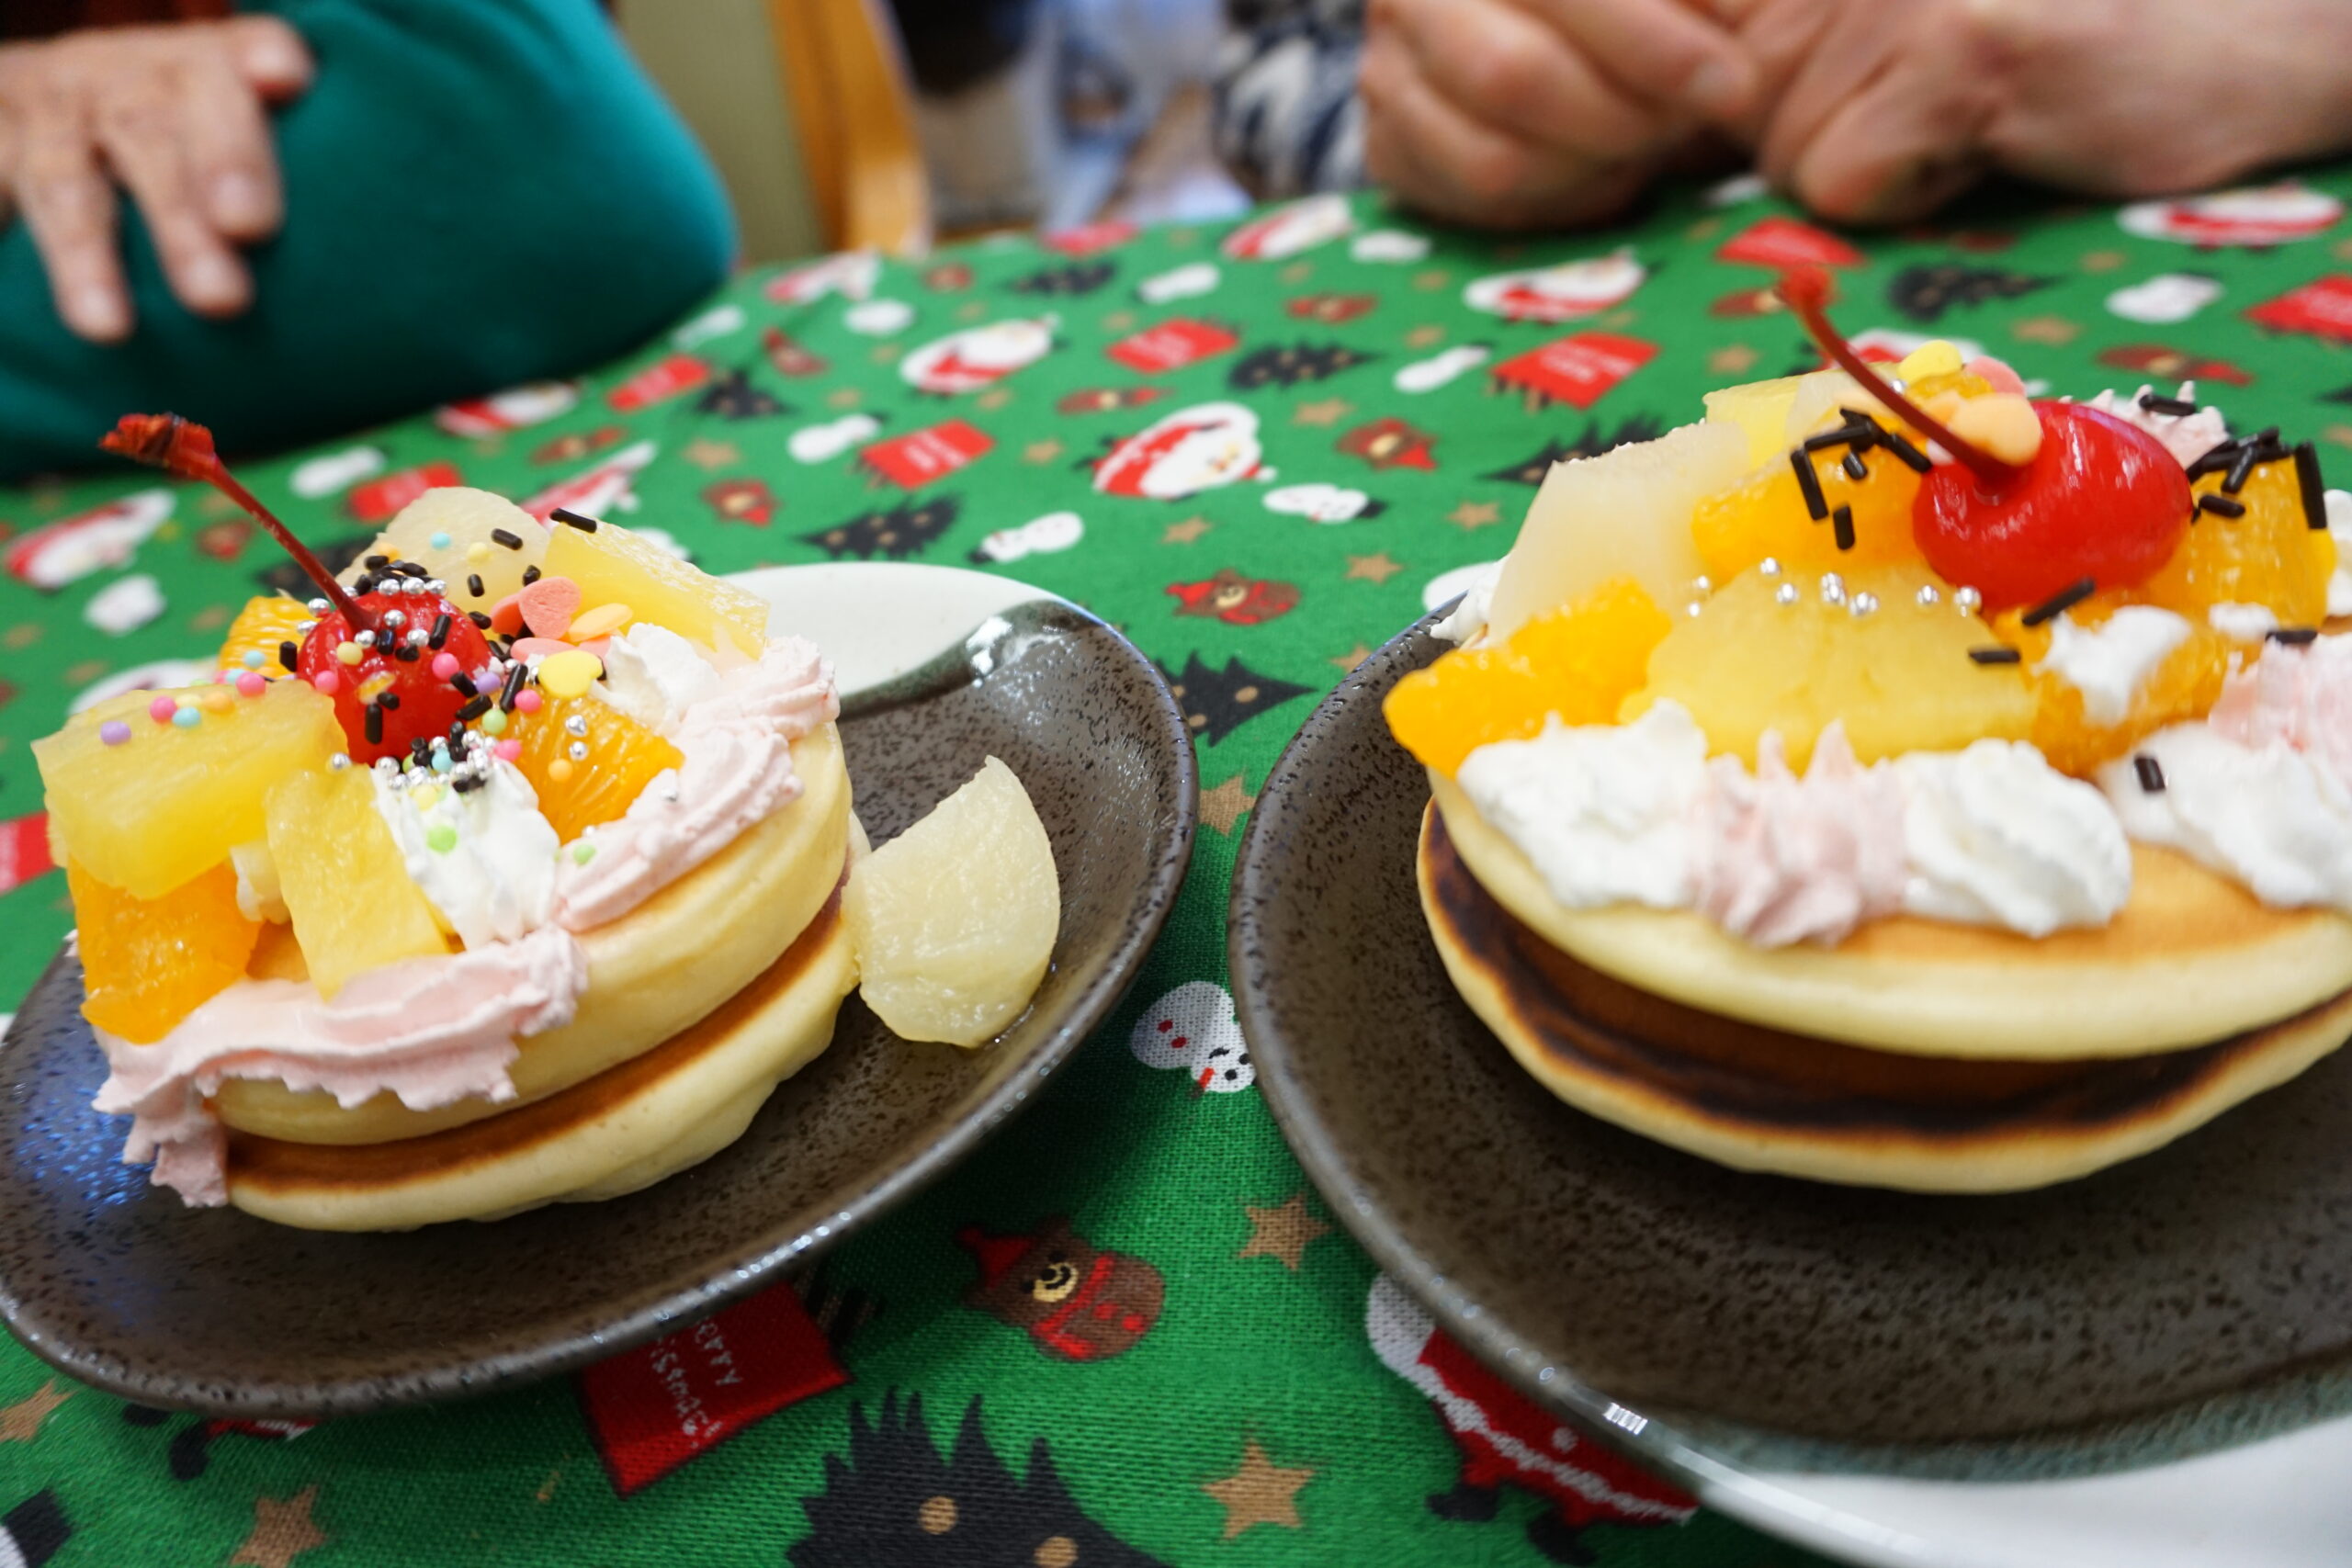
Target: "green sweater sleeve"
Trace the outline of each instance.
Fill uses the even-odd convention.
[[[281,235],[252,252],[258,299],[247,315],[223,323],[194,318],[171,300],[144,231],[126,202],[125,251],[141,324],[129,343],[103,348],[74,339],[56,319],[38,257],[20,224],[0,232],[0,479],[87,462],[95,438],[124,410],[168,408],[211,424],[232,452],[320,438],[445,400],[581,369],[636,345],[721,281],[735,249],[731,218],[714,170],[591,0],[274,0],[247,8],[279,13],[303,33],[318,62],[313,88],[276,119],[288,215]]]

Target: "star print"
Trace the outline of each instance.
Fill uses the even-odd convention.
[[[1023,448],[1023,459],[1029,463],[1039,464],[1049,463],[1061,455],[1064,450],[1063,443],[1055,438],[1046,438],[1030,444]]]
[[[1700,243],[1712,240],[1720,232],[1724,222],[1721,219],[1710,217],[1696,221],[1685,231],[1685,238],[1691,243]]]
[[[1278,276],[1281,281],[1287,285],[1296,285],[1304,282],[1313,274],[1314,268],[1312,262],[1299,261],[1291,264],[1283,268]]]
[[[735,444],[698,436],[680,449],[680,457],[707,472],[740,461],[741,455]]]
[[[2335,445],[2352,447],[2352,425],[2339,424],[2327,425],[2321,433],[2323,438]]]
[[[50,1380],[39,1390],[25,1399],[0,1410],[0,1442],[29,1442],[35,1439],[48,1417],[72,1396],[70,1391],[60,1389],[55,1380]]]
[[[1225,1539],[1231,1540],[1256,1524],[1273,1524],[1295,1529],[1303,1528],[1295,1502],[1295,1495],[1317,1473],[1311,1467],[1287,1468],[1274,1465],[1256,1439],[1247,1440],[1242,1465],[1233,1475],[1205,1483],[1202,1487],[1226,1509]]]
[[[2104,250],[2086,254],[2081,259],[2080,265],[2086,272],[2103,273],[2115,270],[2128,264],[2129,258],[2127,253],[2112,250]]]
[[[1448,269],[1435,268],[1418,272],[1411,280],[1414,288],[1424,291],[1433,291],[1444,288],[1452,281],[1452,274]]]
[[[1245,790],[1242,774],[1237,773],[1200,795],[1198,806],[1200,818],[1221,833],[1230,836],[1238,818],[1254,806],[1257,797]]]
[[[1422,349],[1433,346],[1445,337],[1445,330],[1442,326],[1431,323],[1416,327],[1406,334],[1405,342],[1409,348]]]
[[[885,343],[875,346],[869,353],[870,359],[876,365],[890,365],[896,363],[900,356],[900,352],[894,344]]]
[[[1300,1269],[1305,1249],[1314,1240],[1330,1232],[1331,1226],[1307,1211],[1304,1192],[1297,1192],[1278,1206],[1264,1208],[1245,1204],[1253,1233],[1236,1256],[1240,1260],[1261,1256],[1277,1258],[1294,1273]]]
[[[862,400],[862,392],[857,388],[844,387],[836,389],[827,394],[826,401],[832,409],[842,410],[855,408]]]
[[[1294,412],[1293,423],[1297,425],[1329,427],[1335,424],[1352,412],[1353,405],[1342,399],[1332,398],[1298,404]]]
[[[200,633],[213,632],[227,626],[232,617],[232,613],[227,605],[214,604],[190,617],[189,624],[192,629]]]
[[[1332,658],[1327,661],[1344,671],[1351,671],[1371,656],[1372,649],[1359,640],[1348,652]]]
[[[2012,332],[2018,341],[2057,346],[2066,344],[2078,335],[2081,329],[2077,324],[2056,316],[2045,315],[2022,319],[2013,323]]]
[[[1600,318],[1598,325],[1613,330],[1623,330],[1634,324],[1638,318],[1638,312],[1630,309],[1623,309],[1607,313]]]
[[[1162,533],[1162,544],[1189,544],[1196,542],[1210,530],[1213,525],[1202,517],[1194,516],[1168,525]]]
[[[255,1498],[255,1521],[252,1531],[229,1562],[228,1568],[290,1568],[296,1558],[328,1543],[330,1538],[315,1525],[311,1517],[318,1489],[313,1485],[281,1502],[264,1496]]]
[[[1013,394],[1011,389],[1002,387],[993,387],[980,393],[974,400],[976,406],[985,411],[993,411],[1003,408],[1012,400]]]
[[[958,308],[956,315],[959,320],[967,321],[977,321],[988,314],[989,308],[986,301],[976,299],[967,302]]]
[[[1467,531],[1498,524],[1501,520],[1499,503],[1489,502],[1473,502],[1464,500],[1445,516],[1447,521]]]
[[[1733,376],[1743,374],[1752,367],[1758,356],[1757,351],[1744,344],[1733,344],[1713,351],[1708,357],[1708,369],[1715,375]]]
[[[1136,317],[1131,310],[1115,310],[1105,314],[1102,321],[1102,330],[1109,333],[1124,333],[1135,326]]]
[[[0,645],[13,650],[20,650],[30,646],[40,638],[41,629],[38,623],[26,622],[10,626],[5,634],[0,634]]]
[[[1350,581],[1363,581],[1380,585],[1404,569],[1383,551],[1368,556],[1349,556],[1345,580]]]

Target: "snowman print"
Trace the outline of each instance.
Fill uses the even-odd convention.
[[[1132,1054],[1147,1066],[1158,1070],[1181,1070],[1191,1079],[1195,1094],[1237,1092],[1253,1087],[1256,1074],[1238,1023],[1232,997],[1225,988],[1211,982],[1191,980],[1160,997],[1136,1024],[1129,1042]]]

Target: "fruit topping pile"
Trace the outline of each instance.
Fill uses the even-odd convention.
[[[1563,725],[1622,724],[1668,700],[1690,713],[1715,752],[1754,761],[1761,736],[1775,730],[1800,770],[1822,729],[1840,720],[1860,761],[1962,749],[1979,739],[2028,739],[2059,770],[2085,778],[2158,728],[2206,714],[2229,674],[2281,641],[2308,640],[2325,619],[2337,562],[2315,450],[2267,430],[2183,460],[2156,435],[2199,413],[2194,403],[2143,391],[2136,404],[2031,400],[2010,367],[1931,342],[1894,366],[1867,363],[1825,320],[1826,280],[1800,270],[1781,289],[1831,365],[1821,371],[1712,392],[1704,422],[1552,470],[1495,582],[1484,637],[1398,683],[1385,704],[1392,732],[1425,764],[1450,775],[1476,748]]]

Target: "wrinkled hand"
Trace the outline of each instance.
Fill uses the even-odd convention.
[[[174,295],[190,310],[205,316],[234,316],[252,300],[252,277],[236,246],[269,237],[283,220],[283,195],[266,106],[298,96],[311,81],[311,58],[297,33],[276,17],[247,17],[226,21],[82,31],[44,41],[0,46],[0,218],[12,204],[42,256],[61,319],[78,335],[98,342],[119,341],[133,329],[132,312],[119,251],[116,182],[138,203]]]
[[[2209,188],[2272,164],[2352,146],[2352,82],[2340,64],[2352,46],[2352,11],[2335,0],[2072,0],[2062,6],[2044,0],[1761,0],[1740,28],[1767,82],[1748,127],[1765,174],[1824,217],[1858,221],[1898,221],[1940,204],[1986,165],[2095,195],[2121,197]]]
[[[1521,229],[1593,221],[1614,214],[1702,123],[1734,118],[1747,109],[1757,78],[1746,53],[1722,28],[1682,0],[1370,0],[1360,75],[1367,170],[1376,181],[1435,218],[1487,228]]]

